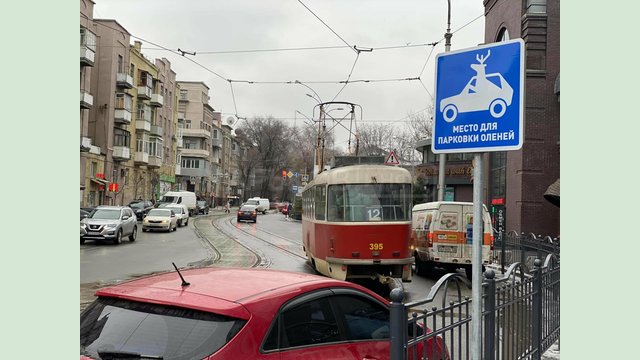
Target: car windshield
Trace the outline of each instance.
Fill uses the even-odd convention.
[[[137,209],[144,208],[144,203],[140,202],[136,203],[133,203],[129,205],[132,209]]]
[[[122,300],[104,298],[100,298],[82,312],[80,322],[80,354],[100,360],[99,352],[126,352],[172,360],[203,359],[217,351],[234,337],[247,321],[212,313],[195,310]]]
[[[115,220],[120,219],[120,213],[121,213],[120,209],[96,209],[90,217],[90,218],[94,219]]]
[[[171,211],[172,210],[164,208],[166,209],[153,209],[149,211],[148,216],[149,216],[170,217],[171,213]]]
[[[160,201],[160,202],[167,203],[172,203],[177,202],[178,198],[177,196],[163,196]]]
[[[260,203],[256,200],[246,200],[248,201],[244,204],[251,205],[257,205]]]

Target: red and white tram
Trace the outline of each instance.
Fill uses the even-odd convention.
[[[319,273],[329,277],[344,280],[351,280],[361,278],[374,278],[379,275],[386,277],[400,278],[405,282],[411,281],[411,265],[414,260],[410,250],[412,194],[412,177],[409,171],[402,168],[383,165],[350,165],[332,169],[318,174],[303,190],[302,231],[304,249],[308,258]]]

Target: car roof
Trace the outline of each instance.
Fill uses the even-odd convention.
[[[268,269],[242,268],[215,268],[205,267],[193,269],[182,270],[181,274],[190,285],[182,286],[182,282],[178,273],[174,271],[129,281],[114,286],[101,289],[96,292],[97,296],[114,297],[136,301],[188,308],[216,313],[248,320],[250,316],[244,305],[261,302],[268,298],[272,299],[285,295],[293,296],[305,291],[327,287],[343,287],[360,288],[358,285],[322,276]]]
[[[95,208],[97,209],[121,209],[128,208],[128,206],[122,206],[104,205],[100,205]]]

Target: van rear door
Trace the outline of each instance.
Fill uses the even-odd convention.
[[[461,228],[463,219],[461,219],[462,211],[462,206],[457,204],[441,204],[433,229],[433,240],[434,260],[444,262],[453,262],[453,258],[458,259],[464,254],[461,246],[464,242],[464,238],[462,238]]]

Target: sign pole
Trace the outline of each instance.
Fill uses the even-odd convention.
[[[483,219],[482,215],[483,203],[482,199],[483,175],[482,153],[474,153],[474,160],[473,203],[473,217],[472,262],[472,355],[472,359],[477,360],[481,360],[482,348],[482,282],[482,259],[483,231]]]

